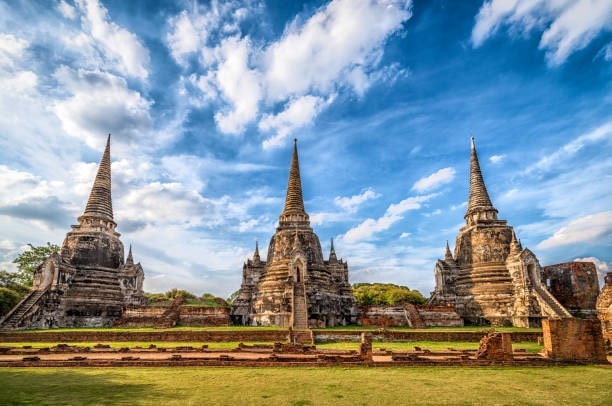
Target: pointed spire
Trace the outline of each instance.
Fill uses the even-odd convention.
[[[106,147],[99,165],[98,171],[83,215],[83,217],[93,217],[113,221],[113,214],[111,194],[111,174],[110,151],[110,133],[107,139]]]
[[[128,255],[126,261],[125,265],[134,265],[133,257],[132,252],[132,247],[130,243]]]
[[[477,219],[497,220],[497,209],[494,208],[489,197],[480,168],[474,140],[474,137],[471,137],[470,179],[469,180],[469,196],[466,214],[465,215],[466,220],[471,224],[475,221],[473,214],[478,213]]]
[[[445,257],[445,261],[452,261],[454,260],[449,246],[448,239],[446,242]]]
[[[260,256],[258,246],[258,241],[256,241],[256,245],[255,250],[253,256],[253,262],[260,262]]]
[[[520,242],[516,237],[515,231],[513,229],[512,232],[512,236],[510,244],[510,249],[509,256],[514,256],[520,254],[522,250],[522,247]]]
[[[294,147],[287,189],[287,191],[284,209],[280,216],[280,222],[281,226],[293,222],[309,222],[309,216],[305,211],[302,193],[302,191],[297,147],[297,139],[294,139]]]
[[[329,262],[333,262],[337,261],[337,257],[335,252],[333,238],[331,240],[331,245],[329,258]]]

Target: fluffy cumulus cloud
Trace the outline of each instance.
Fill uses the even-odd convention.
[[[366,240],[372,238],[375,234],[388,229],[397,222],[403,219],[403,214],[408,211],[420,209],[422,204],[436,195],[433,194],[420,196],[409,197],[397,203],[389,205],[383,216],[376,219],[368,218],[355,227],[349,230],[344,234],[343,239],[349,242],[353,242],[361,240]]]
[[[556,66],[563,64],[571,54],[584,48],[596,37],[602,33],[612,30],[612,3],[608,0],[491,0],[484,3],[476,17],[476,23],[472,31],[471,41],[474,47],[478,47],[499,30],[502,26],[509,26],[510,32],[520,35],[526,35],[535,30],[541,32],[539,48],[545,51],[549,65]]]
[[[109,19],[106,8],[96,0],[77,0],[76,4],[81,14],[81,22],[83,27],[89,34],[94,44],[112,65],[122,73],[141,79],[146,79],[148,75],[147,67],[149,62],[149,56],[148,51],[134,34],[116,24]],[[60,7],[65,16],[70,17],[69,7],[64,2]]]
[[[420,179],[413,185],[412,190],[419,192],[423,192],[434,189],[444,184],[449,183],[453,181],[456,173],[455,169],[451,167],[447,167],[439,170],[434,173],[430,175]]]
[[[193,7],[170,18],[166,42],[175,61],[185,70],[184,74],[208,103],[216,102],[219,96],[223,103],[215,106],[215,120],[219,129],[226,134],[242,134],[250,123],[257,123],[260,131],[267,135],[262,145],[267,148],[281,145],[288,136],[308,124],[335,99],[337,93],[346,89],[362,96],[373,81],[384,80],[401,75],[400,68],[380,65],[384,45],[389,36],[402,29],[402,24],[411,17],[411,2],[403,0],[334,0],[306,19],[296,18],[286,27],[282,36],[275,41],[269,42],[254,39],[242,33],[241,23],[255,18],[260,9],[255,2],[225,2]],[[199,55],[196,63],[190,63],[195,55]],[[192,104],[198,105],[197,98]]]
[[[70,135],[84,139],[91,147],[99,145],[100,135],[107,133],[120,134],[121,137],[135,137],[140,135],[146,130],[150,128],[152,122],[149,111],[151,102],[142,97],[140,93],[129,89],[125,79],[107,72],[83,70],[74,70],[64,66],[59,68],[55,74],[57,80],[71,96],[55,102],[54,111],[60,120],[65,131]]]
[[[588,243],[593,244],[600,243],[604,241],[609,241],[612,236],[612,211],[608,211],[590,215],[573,220],[557,231],[550,237],[538,244],[537,248],[546,249],[572,244],[583,243]]]
[[[323,100],[322,98],[310,95],[306,95],[289,102],[284,110],[277,114],[265,114],[259,122],[259,129],[265,132],[274,131],[275,135],[267,139],[263,143],[263,148],[269,148],[282,145],[286,137],[297,129],[310,123],[325,106],[331,102]]]

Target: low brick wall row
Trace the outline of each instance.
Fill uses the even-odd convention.
[[[59,343],[82,342],[188,342],[265,342],[287,341],[288,330],[263,330],[230,331],[181,330],[139,331],[103,331],[99,330],[93,331],[20,331],[0,332],[0,342],[55,342]]]
[[[459,342],[479,342],[481,338],[487,334],[487,330],[477,331],[438,331],[408,330],[397,331],[397,330],[374,330],[370,332],[374,341],[433,341],[438,342],[442,341]],[[314,330],[315,341],[320,342],[336,342],[359,341],[361,332],[357,330],[332,330],[334,331]],[[542,336],[542,332],[511,332],[511,338],[513,342],[538,342]]]
[[[288,330],[263,330],[230,330],[226,331],[202,330],[118,331],[14,331],[0,332],[0,342],[96,342],[166,342],[170,341],[183,342],[278,342],[287,341],[289,334]],[[383,331],[375,330],[368,330],[372,335],[372,339],[376,341],[447,341],[478,342],[486,334],[486,330],[476,332],[464,331],[433,331],[411,330],[399,331],[387,330]],[[359,342],[361,330],[313,330],[315,342]],[[511,332],[511,338],[513,342],[525,341],[536,342],[543,336],[541,332]]]

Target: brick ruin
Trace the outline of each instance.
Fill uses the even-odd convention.
[[[590,262],[570,262],[545,266],[542,270],[542,277],[543,283],[549,291],[574,317],[585,318],[593,318],[597,316],[596,304],[599,293],[599,284],[597,270],[594,263]]]
[[[72,225],[72,230],[67,234],[60,251],[53,254],[42,263],[35,272],[32,290],[0,323],[2,329],[109,326],[117,319],[121,317],[123,307],[127,305],[144,305],[142,286],[144,278],[144,272],[140,263],[134,263],[131,247],[127,258],[124,262],[124,247],[115,229],[117,225],[113,218],[111,190],[110,135],[109,135],[93,186],[84,212],[78,219],[79,225]]]
[[[527,248],[523,248],[512,227],[504,220],[498,219],[498,211],[493,205],[488,194],[480,167],[473,137],[471,147],[469,194],[467,209],[465,216],[466,225],[459,230],[453,254],[447,242],[444,260],[438,260],[434,268],[436,286],[427,304],[454,306],[461,317],[469,324],[478,324],[498,326],[509,325],[524,327],[540,326],[542,318],[572,318],[571,314],[547,288],[543,281],[543,271],[535,254]],[[573,268],[582,269],[578,264]]]
[[[333,245],[333,241],[328,259],[324,260],[319,239],[310,226],[309,216],[304,209],[296,139],[294,145],[284,209],[279,218],[279,224],[269,244],[266,260],[261,260],[257,244],[253,257],[244,264],[242,283],[237,297],[233,303],[231,314],[233,321],[238,324],[249,325],[271,325],[301,329],[312,327],[327,327],[355,323],[357,310],[356,303],[348,277],[348,266],[346,262],[337,258]]]
[[[604,280],[605,284],[600,293],[597,300],[596,307],[598,313],[598,317],[601,323],[602,331],[608,347],[610,348],[612,341],[612,272],[608,272]]]

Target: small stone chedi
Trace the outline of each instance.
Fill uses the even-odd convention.
[[[113,219],[111,192],[110,136],[107,142],[84,213],[78,219],[79,225],[72,225],[72,230],[67,234],[60,251],[53,254],[42,263],[35,272],[32,290],[2,321],[0,328],[8,329],[95,326],[109,326],[122,315],[122,308],[127,305],[144,305],[144,297],[142,288],[144,273],[140,263],[134,263],[131,247],[124,263],[124,247],[115,229],[117,225]]]
[[[238,324],[251,325],[271,325],[301,329],[317,326],[334,326],[356,322],[356,303],[348,278],[348,266],[346,262],[337,258],[332,242],[329,260],[324,260],[319,239],[310,226],[309,217],[304,207],[298,158],[297,140],[295,140],[284,209],[279,218],[279,224],[270,241],[266,261],[261,260],[257,244],[252,259],[247,260],[243,267],[243,275],[241,287],[232,307],[231,314],[233,321]]]
[[[522,247],[512,227],[497,217],[498,211],[492,204],[483,179],[473,138],[471,144],[469,196],[465,217],[466,225],[459,230],[453,255],[447,243],[445,258],[437,261],[434,271],[436,285],[428,304],[443,304],[454,305],[458,314],[469,324],[511,325],[525,327],[538,326],[542,317],[561,318],[573,317],[546,288],[542,281],[542,271],[537,258],[529,249]]]

